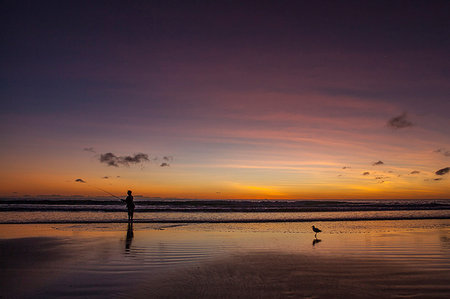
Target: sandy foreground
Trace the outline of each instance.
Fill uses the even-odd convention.
[[[406,267],[401,267],[381,261],[373,261],[369,263],[361,260],[346,258],[315,258],[311,256],[296,254],[256,254],[251,254],[234,256],[224,260],[197,266],[151,281],[147,284],[139,287],[133,297],[144,298],[154,297],[161,298],[288,298],[367,298],[410,297],[424,298],[428,297],[445,298],[450,294],[449,273],[419,273],[413,269]]]
[[[242,227],[204,226],[199,228],[167,227],[138,227],[132,231],[123,230],[123,226],[93,228],[89,226],[48,226],[40,225],[32,227],[26,225],[0,226],[0,298],[58,298],[62,297],[119,298],[448,298],[450,294],[450,243],[448,224],[442,225],[431,221],[429,226],[398,228],[394,230],[374,232],[372,227],[350,224],[342,231],[351,231],[345,234],[323,234],[319,243],[310,234],[287,231],[288,226],[272,226],[262,229],[258,226]],[[323,224],[328,231],[334,229]]]

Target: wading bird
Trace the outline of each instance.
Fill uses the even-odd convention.
[[[322,231],[318,228],[316,228],[313,224],[312,228],[315,233],[315,239],[317,237],[317,233],[321,232]]]

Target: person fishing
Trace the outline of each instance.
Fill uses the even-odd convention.
[[[74,180],[76,181],[74,182],[86,184],[92,187],[108,194],[114,197],[115,198],[119,199],[123,202],[126,202],[127,207],[128,211],[128,222],[133,221],[133,217],[135,206],[133,199],[132,193],[131,189],[127,191],[128,196],[125,200],[103,189],[87,183],[84,179],[79,178]]]
[[[133,199],[132,193],[131,189],[130,191],[129,189],[127,193],[128,195],[124,201],[122,198],[122,201],[126,202],[127,207],[128,211],[128,222],[133,221],[133,217],[135,206]]]

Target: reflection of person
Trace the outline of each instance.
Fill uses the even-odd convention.
[[[132,192],[131,190],[128,190],[127,194],[128,194],[127,198],[124,200],[122,201],[125,201],[127,206],[128,212],[128,221],[133,221],[133,217],[135,206],[133,199]]]
[[[133,223],[131,222],[129,222],[128,225],[126,239],[126,241],[125,248],[127,252],[130,248],[133,240],[134,235],[133,230]]]

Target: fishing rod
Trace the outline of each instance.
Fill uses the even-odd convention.
[[[121,200],[122,202],[123,200],[123,199],[103,189],[88,183],[85,180],[81,179],[76,179],[75,182],[83,183],[89,185],[89,186],[104,192],[116,198]]]

